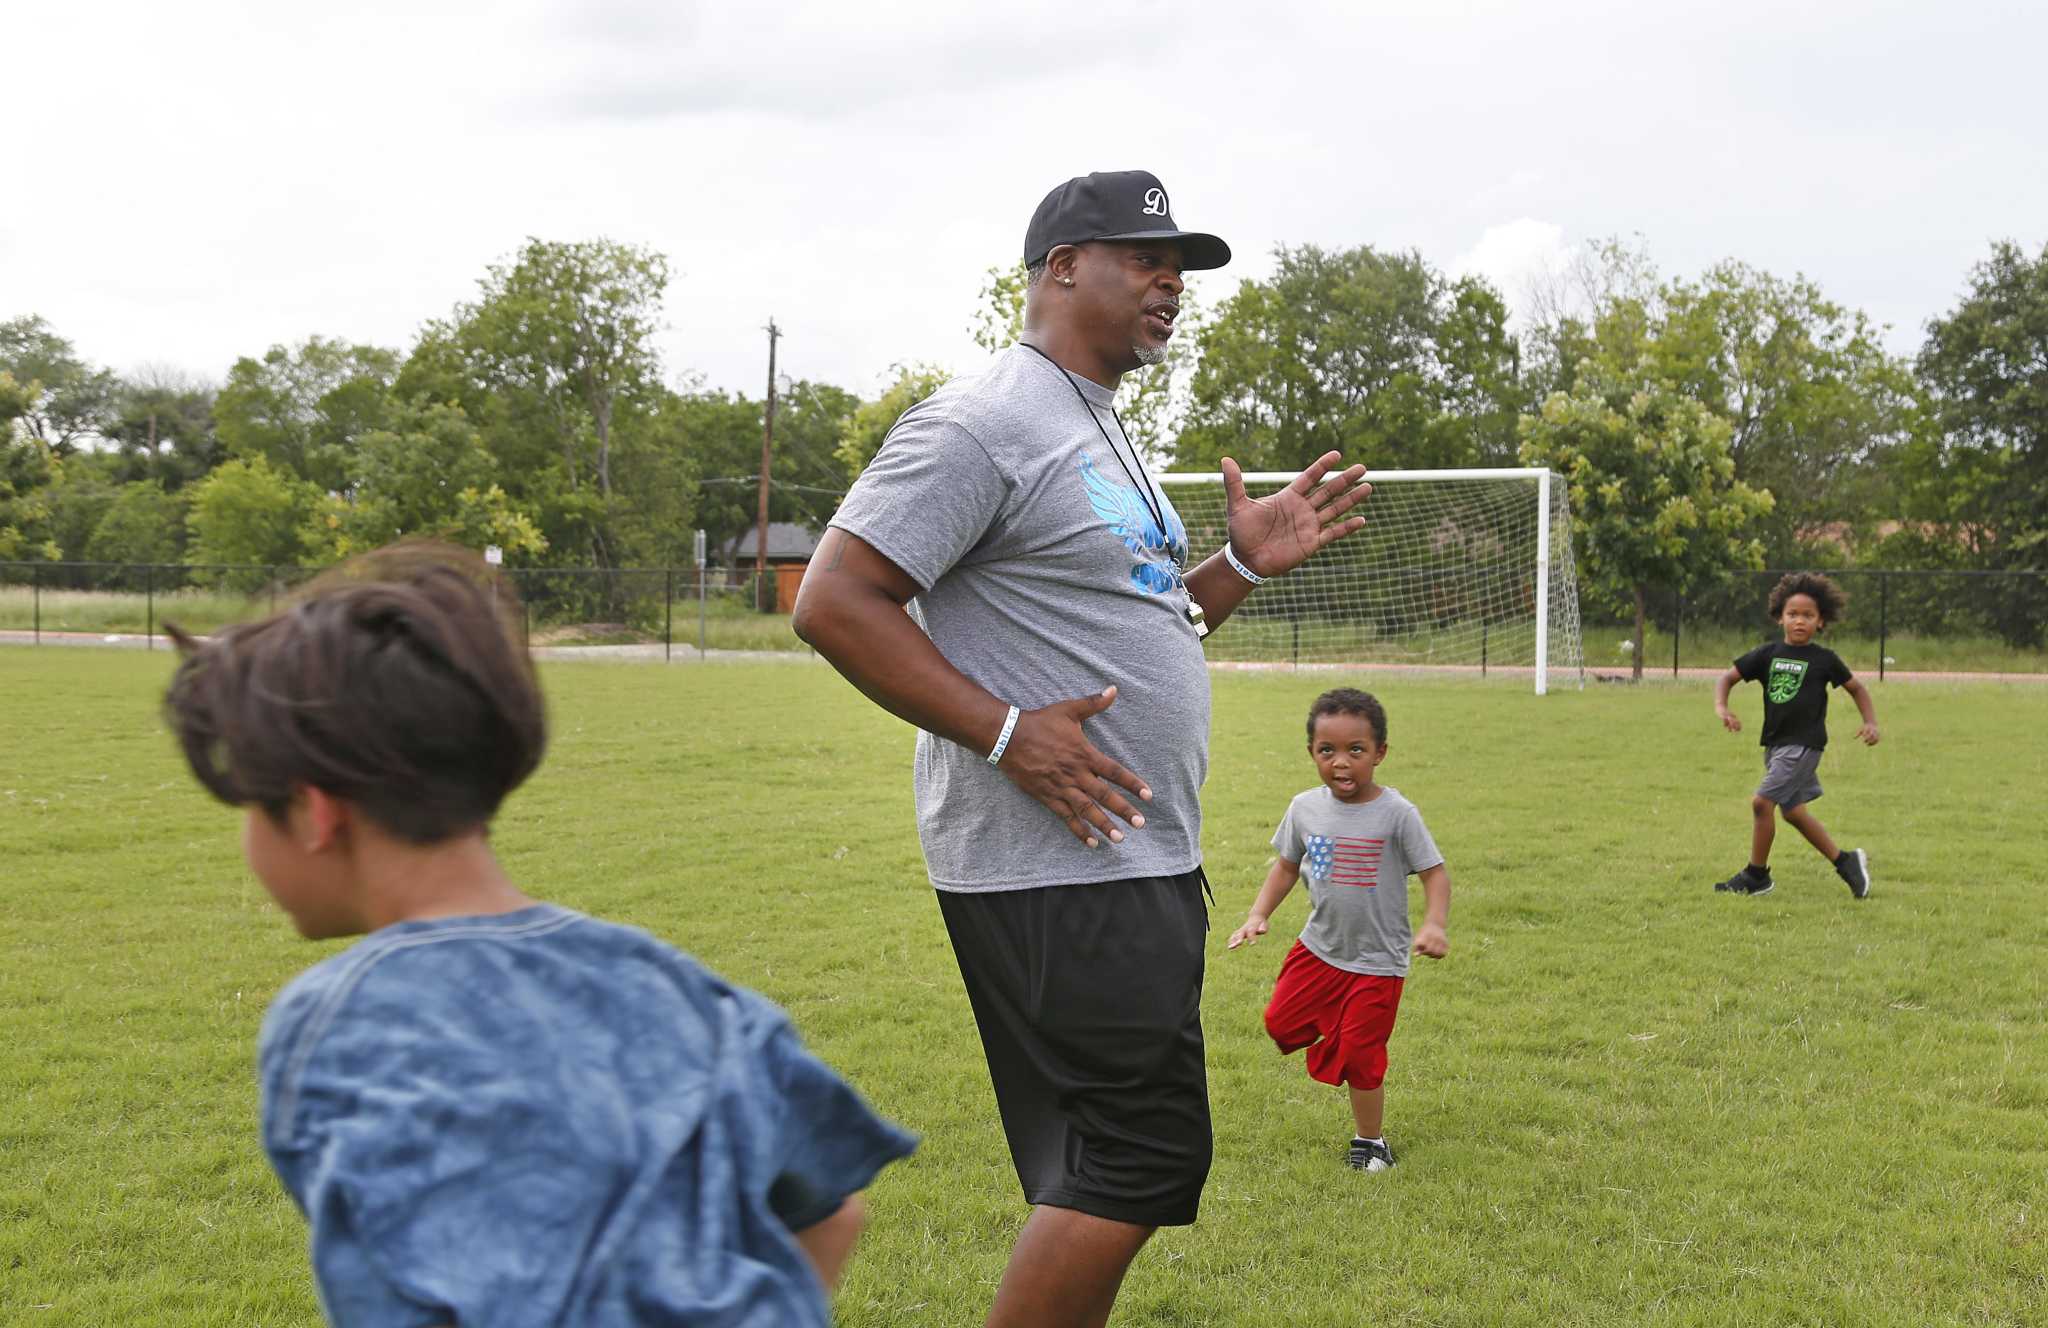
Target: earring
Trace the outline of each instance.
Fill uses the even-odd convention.
[[[1071,287],[1074,283],[1072,278],[1061,278],[1060,280],[1061,284]]]

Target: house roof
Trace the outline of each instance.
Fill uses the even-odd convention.
[[[767,556],[769,560],[807,560],[815,551],[820,539],[820,534],[795,523],[771,522],[768,527]],[[754,557],[757,545],[757,526],[750,526],[725,549],[729,561],[744,561]]]

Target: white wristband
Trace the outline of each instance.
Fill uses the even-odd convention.
[[[1253,585],[1264,584],[1269,578],[1253,572],[1236,554],[1232,546],[1227,541],[1222,551],[1228,563],[1236,572]]]
[[[997,765],[1005,752],[1021,713],[1017,706],[1011,705],[1000,734],[992,750],[986,759],[991,766]]]

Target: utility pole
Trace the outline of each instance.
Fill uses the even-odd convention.
[[[764,418],[764,433],[758,489],[757,518],[757,542],[754,585],[756,608],[761,609],[761,585],[765,574],[768,530],[769,494],[776,383],[776,344],[781,334],[772,317],[766,328],[769,340],[768,383]]]

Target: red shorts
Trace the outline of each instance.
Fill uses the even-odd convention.
[[[1284,1055],[1307,1047],[1306,1063],[1309,1075],[1319,1082],[1368,1090],[1379,1088],[1387,1071],[1387,1043],[1394,1026],[1404,981],[1401,977],[1355,974],[1329,965],[1297,940],[1286,956],[1264,1017],[1266,1030]]]

